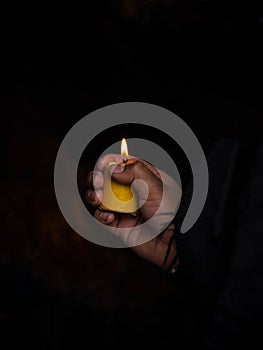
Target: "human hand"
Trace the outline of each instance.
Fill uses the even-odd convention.
[[[166,269],[173,265],[173,262],[176,255],[176,245],[173,234],[174,226],[170,224],[175,215],[177,207],[181,197],[181,190],[174,180],[165,173],[158,170],[147,162],[136,158],[130,158],[127,163],[123,163],[122,156],[112,154],[102,157],[99,161],[96,170],[88,175],[88,189],[86,195],[86,199],[89,205],[96,207],[94,217],[100,222],[108,226],[108,228],[136,252],[140,256],[160,267]],[[136,215],[119,213],[108,211],[102,211],[98,208],[103,199],[103,185],[104,181],[103,172],[106,166],[112,162],[117,163],[113,167],[112,178],[121,184],[131,185],[134,192],[142,205],[140,207]],[[148,226],[142,224],[150,222]],[[159,234],[156,237],[156,229]]]

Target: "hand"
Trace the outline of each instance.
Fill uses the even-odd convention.
[[[173,233],[174,229],[174,225],[170,224],[174,217],[179,202],[181,197],[181,190],[172,178],[163,172],[159,171],[150,164],[136,158],[130,158],[126,164],[124,164],[121,155],[115,155],[111,154],[103,157],[99,160],[96,171],[92,172],[88,175],[88,189],[86,195],[86,199],[89,205],[97,208],[93,216],[100,222],[108,226],[111,231],[116,234],[139,255],[154,264],[166,270],[172,267],[175,260],[176,252],[176,245]],[[103,172],[105,168],[111,161],[117,163],[113,171],[112,176],[118,183],[129,185],[133,185],[133,189],[137,196],[143,203],[136,215],[101,211],[98,207],[103,199],[103,185],[104,181]],[[148,222],[152,222],[151,224],[161,232],[158,236],[153,234],[153,226],[139,226]],[[146,235],[153,238],[145,240]],[[143,238],[145,243],[140,244]],[[162,199],[165,193],[165,200]],[[156,211],[158,214],[155,218]],[[134,229],[136,226],[136,234]],[[177,266],[178,262],[174,264]]]

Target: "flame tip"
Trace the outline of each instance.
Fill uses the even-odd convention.
[[[124,155],[128,157],[128,150],[127,143],[125,138],[123,138],[121,144],[121,155]]]

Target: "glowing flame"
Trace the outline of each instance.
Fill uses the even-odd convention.
[[[123,138],[121,144],[121,155],[123,155],[127,157],[128,157],[128,148],[127,143],[125,138]]]

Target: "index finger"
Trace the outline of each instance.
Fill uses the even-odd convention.
[[[119,154],[109,154],[102,156],[98,161],[96,165],[96,170],[103,172],[106,166],[110,163],[114,163],[118,164],[122,163],[124,159],[127,159],[127,157],[123,155]],[[129,156],[129,158],[134,158],[131,156]]]
[[[98,161],[96,165],[96,169],[99,171],[103,172],[106,166],[110,163],[115,163],[119,164],[123,162],[124,159],[127,159],[124,155],[118,154],[109,154],[102,156]],[[150,163],[144,160],[140,159],[140,160],[157,178],[161,179],[160,170],[156,168]],[[129,155],[128,159],[130,159],[130,158],[134,159],[138,159],[138,158],[131,155]]]

